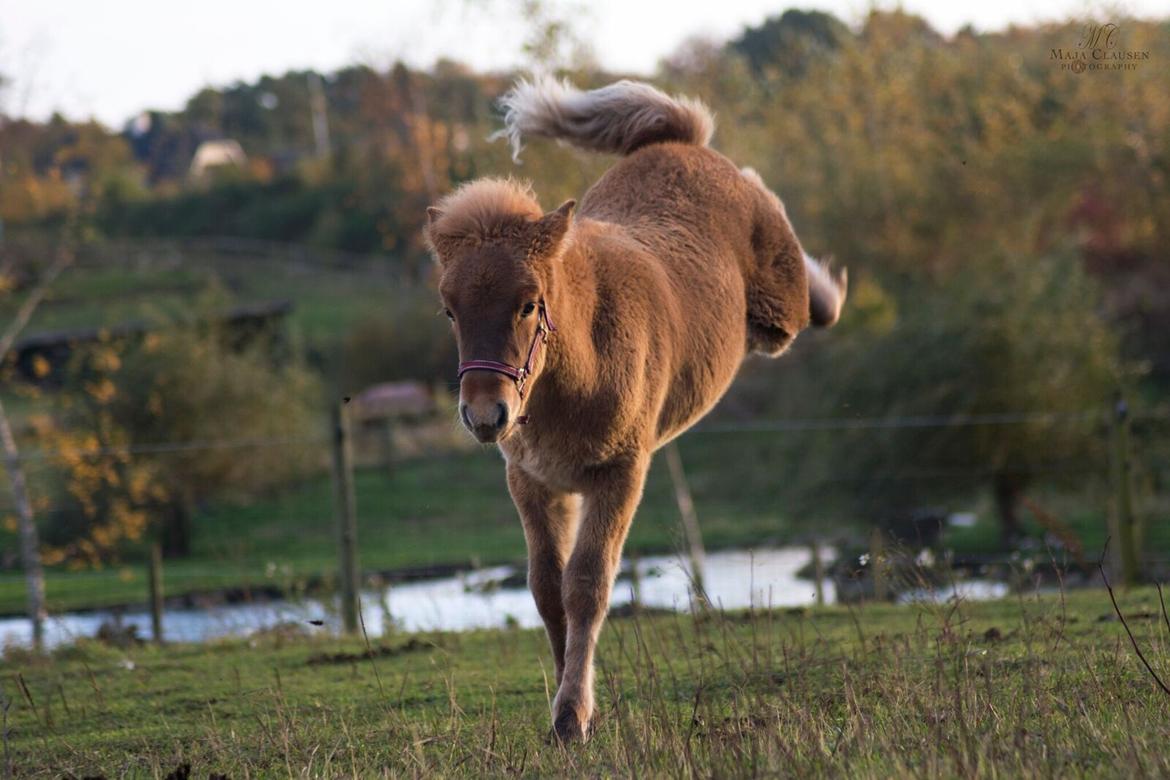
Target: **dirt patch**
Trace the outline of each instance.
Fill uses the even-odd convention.
[[[318,665],[327,665],[351,663],[359,661],[382,657],[393,657],[409,653],[433,650],[437,646],[432,643],[422,641],[416,638],[412,638],[398,645],[381,645],[373,646],[363,652],[355,653],[340,652],[331,654],[327,653],[317,654],[309,657],[306,663],[311,666]]]

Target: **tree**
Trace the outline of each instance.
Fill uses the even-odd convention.
[[[915,283],[904,288],[892,323],[842,342],[829,359],[843,368],[833,382],[840,388],[837,403],[859,414],[916,420],[934,419],[938,424],[849,432],[836,437],[832,457],[837,472],[860,486],[854,497],[855,509],[876,519],[921,508],[927,502],[950,499],[977,485],[991,486],[1005,543],[1020,535],[1019,503],[1031,483],[1081,480],[1104,463],[1106,441],[1097,411],[1131,372],[1121,360],[1118,335],[1101,316],[1098,289],[1073,256],[993,259],[963,268],[941,284]]]
[[[368,317],[356,323],[346,336],[341,346],[339,366],[342,386],[356,391],[373,384],[390,381],[416,380],[435,384],[450,381],[458,361],[458,352],[446,318],[437,312],[433,300],[429,296],[400,293],[387,300],[386,313]]]
[[[37,433],[64,475],[64,491],[73,522],[58,542],[57,556],[94,564],[118,555],[125,545],[153,532],[171,557],[190,553],[193,514],[200,503],[213,498],[245,498],[284,484],[318,464],[313,441],[322,429],[319,382],[307,367],[277,350],[265,339],[254,335],[244,340],[218,323],[205,302],[199,321],[165,325],[139,339],[107,340],[78,354],[72,365],[74,392],[61,397],[57,415],[36,419]]]
[[[44,582],[39,537],[25,475],[14,433],[4,405],[0,400],[0,447],[3,451],[4,467],[9,479],[18,514],[22,566],[25,574],[28,597],[27,606],[32,629],[34,648],[42,649],[44,638],[44,621],[46,617]],[[38,284],[24,300],[7,328],[0,336],[0,365],[4,364],[11,348],[57,277],[74,259],[70,241],[72,237],[68,229],[56,257]]]
[[[790,9],[777,17],[769,17],[758,27],[749,27],[729,45],[732,49],[745,57],[755,74],[760,75],[771,67],[789,76],[802,77],[816,61],[832,54],[851,34],[847,26],[834,16],[825,12]]]

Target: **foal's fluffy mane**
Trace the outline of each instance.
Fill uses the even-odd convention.
[[[469,239],[482,241],[501,236],[512,226],[523,220],[541,218],[542,212],[529,183],[508,178],[484,178],[464,184],[440,200],[427,232],[433,246],[443,239]]]

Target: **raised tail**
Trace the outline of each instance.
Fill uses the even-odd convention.
[[[804,252],[804,260],[809,284],[810,316],[812,325],[820,327],[829,327],[836,323],[846,298],[848,286],[848,276],[846,268],[831,269],[827,261],[817,260]]]
[[[492,137],[507,137],[517,160],[526,136],[554,138],[586,150],[626,155],[644,146],[660,142],[673,141],[703,146],[708,143],[714,129],[714,119],[708,108],[699,101],[684,97],[671,97],[645,83],[623,80],[599,89],[582,91],[569,83],[544,76],[531,80],[521,79],[499,101],[504,109],[504,128]]]

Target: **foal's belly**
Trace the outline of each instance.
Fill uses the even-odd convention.
[[[687,327],[681,334],[683,342],[681,363],[675,367],[657,421],[657,447],[673,439],[699,420],[720,400],[732,383],[746,354],[746,317],[736,315],[746,307],[739,277],[729,272],[708,281],[706,295],[685,305]]]
[[[708,366],[711,372],[703,382],[690,384],[684,387],[673,388],[659,416],[656,447],[661,446],[684,432],[708,413],[723,396],[731,384],[743,358],[742,347],[738,355],[731,356],[720,365]]]

